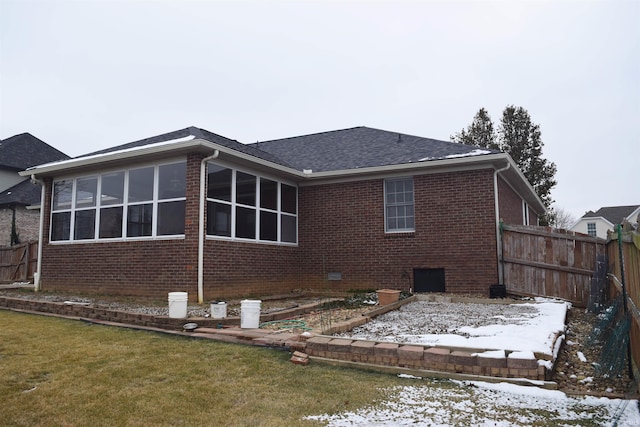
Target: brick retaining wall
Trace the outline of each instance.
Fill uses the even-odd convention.
[[[535,380],[551,380],[551,371],[534,359],[522,359],[511,357],[506,350],[500,358],[492,350],[491,357],[484,357],[480,355],[486,350],[480,349],[455,349],[439,346],[435,347],[412,344],[405,344],[347,339],[328,336],[316,336],[306,341],[305,352],[311,356],[339,360],[376,365],[395,366],[413,369],[468,374],[492,377],[515,378],[523,378]]]

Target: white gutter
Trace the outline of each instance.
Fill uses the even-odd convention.
[[[40,284],[42,264],[43,236],[44,220],[45,187],[44,184],[41,180],[38,180],[33,173],[31,176],[31,181],[34,183],[38,183],[41,187],[41,196],[39,226],[39,239],[37,259],[37,270],[34,274],[34,291],[38,292],[40,289]]]
[[[206,166],[207,162],[218,157],[220,152],[216,149],[213,155],[206,157],[201,161],[200,174],[200,192],[199,209],[198,232],[199,233],[198,240],[198,266],[197,270],[198,278],[198,303],[202,304],[204,299],[203,278],[204,273],[203,269],[204,261],[204,248],[205,232],[204,225],[205,195]]]
[[[500,233],[501,233],[500,226],[499,204],[498,189],[498,174],[507,170],[511,167],[511,162],[507,162],[506,166],[500,169],[495,169],[493,178],[494,184],[494,192],[495,214],[496,236],[497,257],[497,261],[499,284],[503,284],[504,277],[503,271],[501,267],[501,261],[502,245]]]

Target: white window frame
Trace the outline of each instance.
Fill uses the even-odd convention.
[[[415,195],[414,180],[413,176],[405,176],[403,177],[383,179],[384,195],[384,225],[386,233],[400,233],[415,232]],[[390,203],[388,200],[388,193],[387,184],[393,182],[398,182],[402,181],[406,182],[410,180],[412,200],[409,202],[405,201],[399,202],[394,202]],[[413,223],[413,227],[389,227],[388,214],[388,208],[393,207],[400,207],[403,206],[412,206],[413,210],[413,215],[406,215],[402,216],[406,222],[408,218],[411,218],[411,222]]]
[[[159,163],[144,164],[136,165],[126,169],[111,169],[86,175],[68,176],[54,180],[52,184],[52,190],[57,182],[71,181],[71,201],[68,209],[55,209],[55,196],[52,191],[49,235],[49,244],[69,244],[139,240],[184,239],[185,234],[157,235],[158,219],[158,204],[181,201],[186,203],[186,190],[185,196],[165,199],[159,199],[159,170],[161,166],[182,163],[186,163],[186,158],[176,158]],[[154,173],[153,196],[152,200],[128,203],[129,189],[129,171],[140,169],[153,166]],[[128,215],[128,208],[132,206],[152,204],[152,231],[150,236],[137,236],[127,237]],[[124,178],[123,199],[122,203],[102,205],[101,196],[102,175],[124,171]],[[99,238],[100,226],[100,209],[113,207],[122,207],[122,232],[120,237]],[[78,181],[86,178],[97,177],[96,200],[95,205],[90,207],[76,207],[76,191]],[[94,237],[89,239],[75,239],[75,217],[76,212],[95,210],[94,227]],[[53,232],[53,214],[70,212],[70,222],[68,239],[60,240],[52,240]],[[185,173],[185,183],[187,178]]]
[[[530,218],[529,207],[528,203],[524,200],[522,200],[522,209],[523,225],[527,226],[530,225]]]
[[[597,224],[594,222],[587,222],[587,234],[594,237],[597,237]],[[592,231],[591,229],[592,227]]]
[[[207,239],[239,241],[278,245],[284,245],[297,246],[299,229],[298,226],[299,198],[299,194],[297,185],[282,180],[272,176],[257,173],[253,171],[238,168],[224,162],[217,161],[207,163],[207,176],[208,178],[209,164],[211,164],[231,170],[231,201],[224,200],[206,197],[206,203],[215,203],[230,206],[230,236],[224,236],[209,234],[208,227],[205,227]],[[256,180],[255,195],[255,206],[238,203],[236,199],[237,184],[237,173],[239,172],[255,176]],[[254,210],[255,214],[255,225],[254,238],[236,237],[236,231],[237,207]],[[260,217],[261,212],[277,213],[277,240],[260,240],[260,228],[261,224]],[[272,181],[277,183],[277,209],[273,209],[261,207],[260,192],[262,179]],[[294,214],[282,210],[282,188],[283,184],[296,189],[296,213]],[[282,241],[282,217],[295,218],[295,242]]]

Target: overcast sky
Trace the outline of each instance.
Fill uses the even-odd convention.
[[[116,1],[0,0],[0,139],[28,131],[71,157],[193,125],[245,143],[360,126],[365,126],[444,140],[470,123],[480,106],[487,108],[496,126],[506,105],[524,106],[541,129],[545,158],[557,164],[557,186],[552,193],[557,205],[576,217],[603,206],[640,204],[640,1],[507,2],[461,1],[384,2],[380,1],[259,1]]]

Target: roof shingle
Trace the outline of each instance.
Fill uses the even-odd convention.
[[[21,171],[33,166],[60,160],[69,159],[69,156],[54,148],[39,139],[28,133],[23,133],[0,141],[0,167]]]

